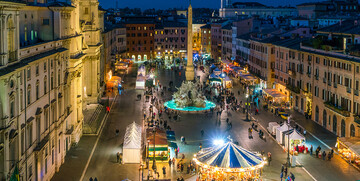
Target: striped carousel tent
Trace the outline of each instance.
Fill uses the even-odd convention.
[[[196,154],[194,160],[201,166],[212,167],[216,167],[220,169],[235,169],[237,170],[241,168],[241,171],[251,170],[257,168],[261,168],[266,162],[259,156],[254,153],[247,150],[231,142],[229,142],[221,146],[217,146],[208,148],[202,150]]]

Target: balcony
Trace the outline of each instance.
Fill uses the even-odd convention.
[[[298,94],[300,94],[300,88],[292,85],[291,84],[287,84],[286,87],[287,89]]]
[[[292,76],[296,76],[296,72],[295,69],[288,69],[287,73]]]
[[[324,103],[327,108],[345,117],[350,117],[350,112],[346,110],[341,107],[339,107],[335,106],[332,102],[329,101]]]
[[[351,93],[351,89],[352,88],[348,87],[346,89],[348,93]]]

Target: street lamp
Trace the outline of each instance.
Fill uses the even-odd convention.
[[[288,149],[287,160],[287,164],[289,168],[291,166],[290,159],[290,149],[289,151],[290,147],[289,142],[290,144],[289,139],[290,141],[289,136],[290,124],[290,120],[291,116],[289,116],[288,119],[287,123],[288,125],[288,146],[287,151]]]
[[[249,86],[247,86],[247,91],[246,98],[247,98],[246,102],[247,100],[246,105],[246,121],[250,121],[249,117],[249,113],[250,99],[250,95]]]
[[[155,152],[155,141],[156,129],[154,126],[153,132],[154,138],[153,149],[154,147],[153,154],[153,164],[152,168],[155,172],[156,171],[156,167]]]
[[[149,152],[150,146],[149,148],[150,140],[147,140],[148,145],[147,148],[147,153],[146,164],[146,168],[149,168]]]

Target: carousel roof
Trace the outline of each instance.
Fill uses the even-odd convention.
[[[211,166],[223,168],[244,168],[244,169],[260,165],[264,162],[262,158],[258,156],[254,153],[247,150],[231,142],[229,142],[225,144],[226,145],[207,148],[202,150],[195,155],[195,159],[197,159],[200,163],[205,164]]]

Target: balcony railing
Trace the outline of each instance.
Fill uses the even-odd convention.
[[[288,84],[287,83],[286,88],[293,92],[297,93],[298,95],[300,92],[300,88],[295,86],[290,85],[292,84]]]
[[[346,89],[348,93],[351,93],[351,89],[352,88],[348,87]]]
[[[324,103],[326,107],[339,114],[340,114],[345,117],[350,117],[350,112],[346,110],[341,107],[336,106],[331,102],[329,101]]]

